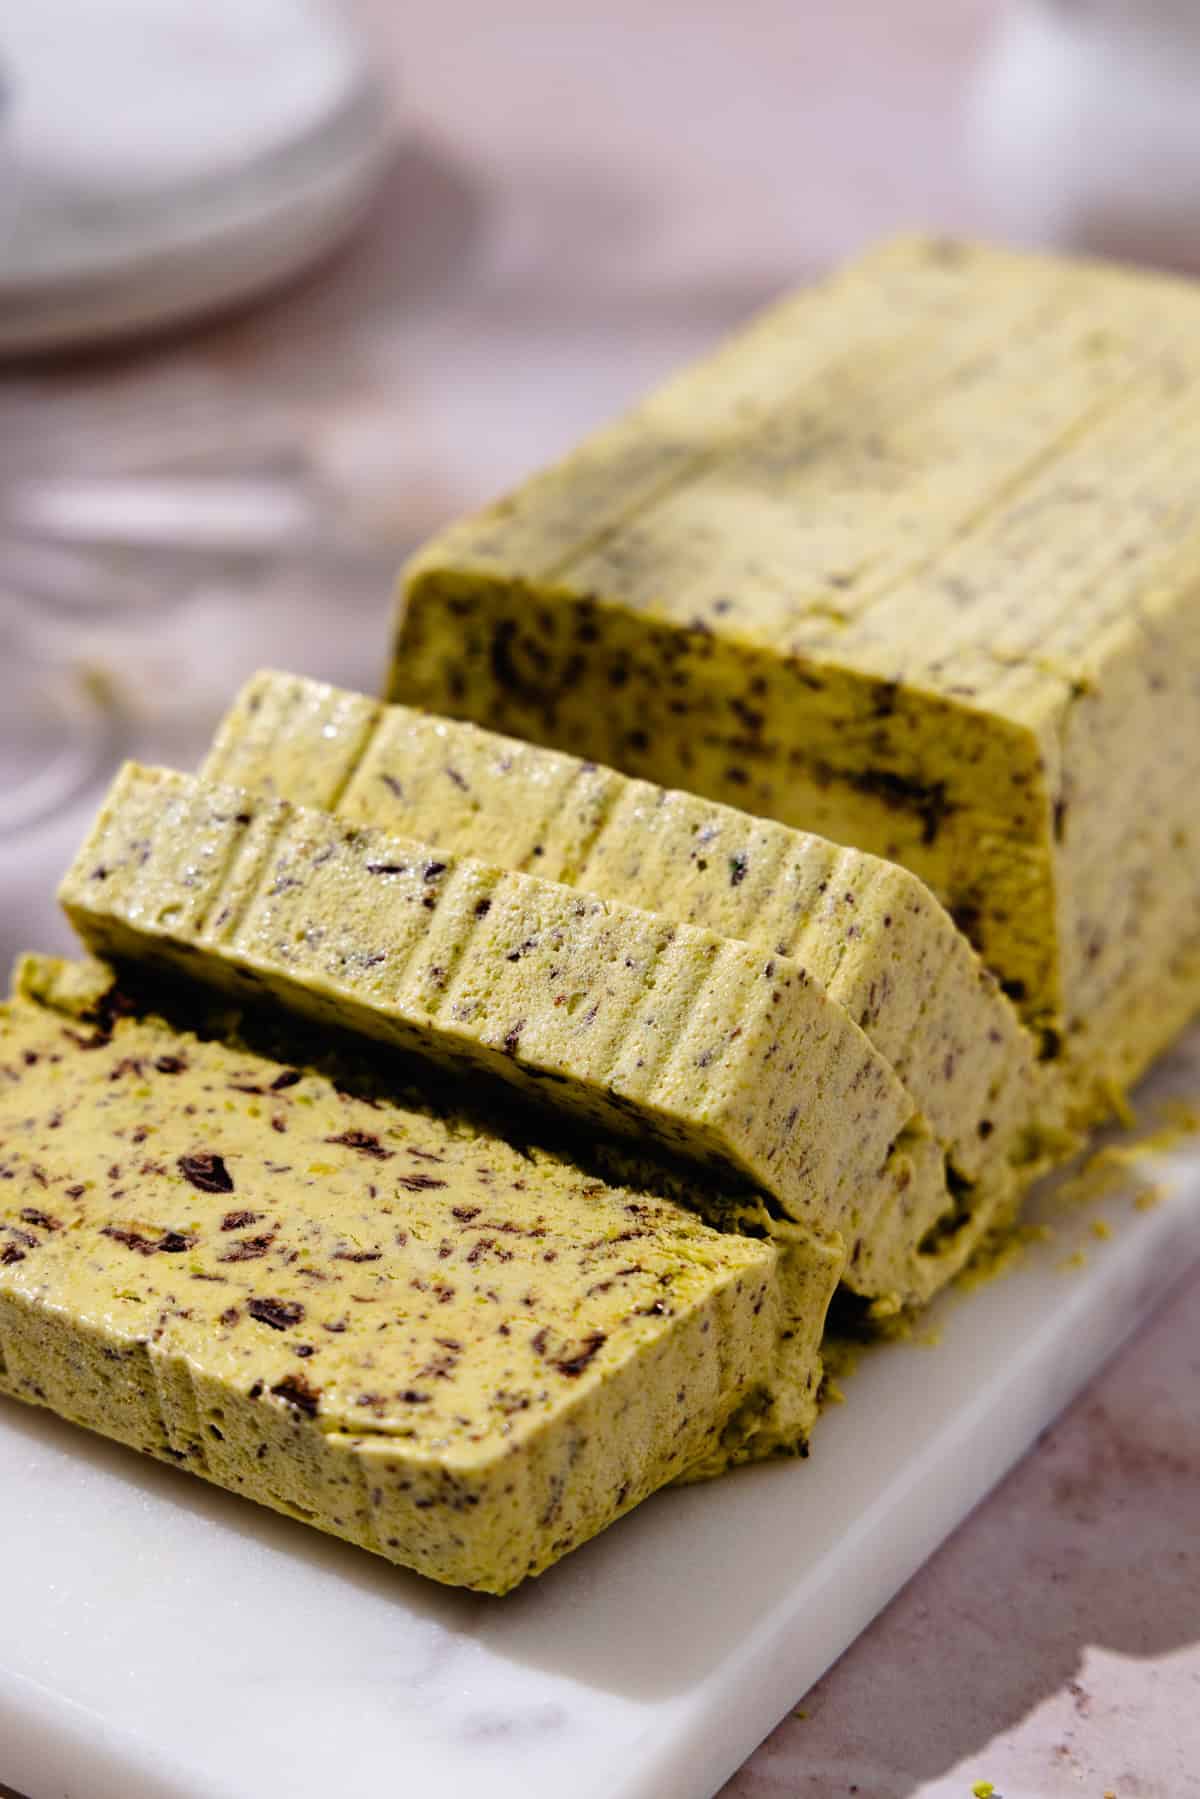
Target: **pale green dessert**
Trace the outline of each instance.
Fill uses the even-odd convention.
[[[719,799],[906,864],[936,891],[1064,1067],[1081,1117],[1098,1115],[1190,1018],[1200,999],[1200,835],[1192,819],[1199,768],[1200,604],[1200,290],[1171,278],[942,242],[892,244],[787,301],[550,470],[433,541],[409,567],[389,694]]]
[[[748,1180],[769,1194],[781,1212],[821,1238],[867,1239],[896,1182],[912,1180],[906,1130],[917,1128],[909,1095],[863,1033],[797,963],[642,911],[244,790],[129,764],[122,772],[60,891],[65,910],[89,948],[119,962],[153,960],[244,993],[268,994],[309,1016],[441,1061],[469,1080],[485,1075],[512,1085],[528,1098]]]
[[[778,1336],[793,1320],[777,1289],[777,1253],[768,1242],[712,1229],[671,1197],[605,1181],[564,1153],[487,1123],[375,1055],[375,1068],[338,1054],[312,1067],[226,1039],[230,1018],[201,1018],[193,1032],[131,1007],[104,969],[28,958],[0,1024],[0,1392],[40,1406],[442,1581],[500,1593],[540,1571],[681,1472],[744,1455],[746,1435],[769,1415]],[[297,1045],[295,1025],[279,1034],[286,1058]]]
[[[219,728],[203,775],[332,812],[348,821],[406,834],[729,936],[802,963],[894,1067],[938,1147],[908,1145],[922,1160],[912,1183],[858,1245],[851,1262],[866,1291],[923,1300],[958,1271],[986,1231],[1009,1216],[1047,1155],[1055,1108],[1031,1036],[945,911],[918,879],[899,866],[689,794],[664,790],[579,759],[400,706],[389,706],[301,677],[266,672],[249,680]]]

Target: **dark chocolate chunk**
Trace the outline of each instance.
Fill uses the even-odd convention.
[[[411,1192],[430,1190],[445,1188],[447,1184],[445,1180],[435,1177],[418,1173],[410,1175],[404,1175],[397,1177],[397,1185]]]
[[[358,1129],[349,1129],[342,1133],[326,1138],[326,1142],[348,1147],[379,1160],[390,1159],[395,1152],[384,1147],[377,1136]]]
[[[247,1309],[251,1316],[273,1329],[281,1331],[302,1321],[304,1314],[304,1306],[297,1302],[280,1301],[268,1298],[260,1299],[256,1298],[249,1301]]]
[[[169,1230],[164,1232],[157,1238],[151,1238],[138,1231],[109,1225],[102,1227],[101,1234],[122,1244],[136,1253],[147,1256],[159,1253],[177,1254],[194,1247],[195,1238],[187,1233]]]
[[[24,1222],[53,1233],[61,1229],[61,1221],[35,1208],[28,1207],[21,1210],[20,1216]]]
[[[177,1166],[186,1179],[200,1191],[211,1194],[228,1193],[234,1191],[234,1183],[221,1156],[214,1152],[200,1152],[177,1158]]]
[[[223,1263],[239,1263],[261,1258],[267,1254],[275,1241],[275,1232],[252,1238],[245,1238],[234,1243],[228,1251],[218,1259]]]
[[[271,1387],[270,1392],[310,1418],[315,1416],[318,1410],[320,1395],[320,1390],[312,1387],[302,1374],[289,1374]]]

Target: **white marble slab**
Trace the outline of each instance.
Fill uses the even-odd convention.
[[[36,1799],[328,1799],[328,1795],[401,1792],[442,1799],[485,1790],[491,1799],[695,1799],[712,1794],[1200,1255],[1200,1152],[1161,1163],[1162,1199],[1146,1211],[1132,1205],[1143,1167],[1099,1206],[1113,1236],[1095,1236],[1096,1211],[1038,1199],[1055,1230],[1006,1276],[936,1307],[937,1341],[899,1344],[868,1356],[818,1430],[811,1461],[747,1470],[723,1483],[661,1495],[530,1587],[501,1602],[447,1592],[35,1412],[0,1403],[0,1778]],[[1155,1076],[1155,1092],[1200,1096],[1200,1032]]]

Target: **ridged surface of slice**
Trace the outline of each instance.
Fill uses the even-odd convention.
[[[914,1132],[908,1144],[920,1163],[891,1204],[887,1229],[874,1232],[869,1275],[864,1244],[850,1273],[872,1290],[923,1299],[957,1270],[998,1213],[1009,1213],[1042,1164],[1058,1120],[1057,1097],[1030,1034],[945,911],[918,879],[897,865],[690,794],[666,790],[557,752],[400,706],[387,706],[302,678],[264,672],[247,683],[220,728],[205,766],[205,775],[304,804],[331,808],[348,821],[396,830],[727,935],[771,954],[786,954],[813,973],[894,1067],[943,1157],[941,1169]],[[922,1251],[925,1235],[936,1228],[936,1246]]]
[[[911,1100],[891,1069],[847,1015],[798,964],[705,931],[318,812],[180,775],[130,766],[122,773],[62,888],[63,906],[88,946],[119,961],[153,959],[241,992],[268,993],[305,1014],[473,1074],[494,1076],[541,1103],[747,1179],[771,1195],[780,1211],[822,1239],[864,1237],[887,1196],[891,1148],[912,1120]]]

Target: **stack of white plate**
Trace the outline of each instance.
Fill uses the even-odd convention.
[[[40,0],[3,9],[0,30],[0,352],[17,353],[92,342],[168,323],[243,299],[285,278],[331,247],[356,221],[389,152],[389,112],[356,34],[319,0]]]

